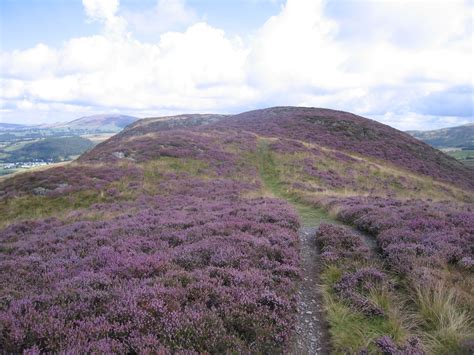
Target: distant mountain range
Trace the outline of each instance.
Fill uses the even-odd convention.
[[[428,131],[406,131],[412,136],[436,148],[448,148],[452,147],[461,148],[474,148],[474,123],[470,123],[465,125]]]
[[[69,122],[65,122],[50,124],[46,124],[31,126],[6,123],[0,123],[0,130],[8,131],[17,130],[43,130],[47,129],[60,130],[85,131],[102,132],[118,132],[132,123],[138,120],[138,118],[126,115],[112,114],[101,114],[99,115],[85,116]]]

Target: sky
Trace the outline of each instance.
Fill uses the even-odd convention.
[[[188,113],[234,113],[274,106],[299,106],[322,107],[348,111],[383,122],[399,129],[434,129],[474,122],[474,32],[474,0],[166,0],[0,0],[0,122],[36,124],[71,120],[82,116],[103,113],[120,113],[143,117]]]

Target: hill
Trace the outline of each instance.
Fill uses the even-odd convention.
[[[473,172],[452,158],[409,135],[366,118],[339,111],[312,108],[279,107],[230,115],[187,115],[139,120],[66,166],[16,175],[0,182],[0,270],[0,352],[159,353],[189,352],[208,353],[382,353],[440,354],[472,352],[474,288],[474,179]]]
[[[262,110],[252,111],[232,116],[206,115],[204,121],[201,115],[188,115],[169,117],[158,119],[147,119],[140,121],[126,129],[120,134],[95,149],[84,159],[99,160],[109,160],[111,150],[120,151],[124,137],[129,138],[167,129],[185,127],[189,122],[190,127],[199,126],[202,122],[206,129],[222,129],[241,130],[265,136],[295,139],[320,145],[343,151],[350,151],[392,163],[398,166],[429,176],[465,186],[474,187],[472,171],[468,169],[456,160],[411,137],[407,134],[377,122],[345,112],[323,109],[287,107],[278,107]],[[125,154],[131,155],[136,154],[132,147],[125,147]],[[215,123],[208,126],[210,118]]]
[[[11,151],[7,157],[2,159],[4,162],[28,162],[37,160],[57,162],[58,161],[69,160],[71,157],[80,155],[89,149],[94,145],[92,141],[78,136],[74,136],[70,137],[66,137],[54,138],[56,137],[45,138],[25,145],[18,149]]]
[[[45,128],[54,129],[83,130],[91,131],[114,132],[119,132],[124,128],[139,119],[138,118],[130,116],[114,114],[100,114],[102,115],[85,116],[69,122],[65,123],[60,123],[52,125],[49,125]]]
[[[460,126],[427,131],[408,131],[409,134],[420,140],[437,148],[449,148],[453,147],[460,148],[469,148],[474,149],[474,123],[473,123]]]

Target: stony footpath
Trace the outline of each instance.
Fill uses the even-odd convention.
[[[324,311],[322,301],[322,297],[318,285],[319,281],[320,267],[318,251],[314,241],[314,235],[317,227],[303,227],[299,229],[300,244],[301,242],[300,258],[302,273],[302,278],[298,295],[298,312],[295,327],[295,332],[293,345],[291,351],[294,354],[325,354],[329,353],[329,346],[327,326],[324,320]]]

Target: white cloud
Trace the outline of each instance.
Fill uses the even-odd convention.
[[[33,117],[34,110],[39,110],[38,117],[64,117],[58,111],[63,109],[70,114],[118,110],[139,115],[187,112],[191,111],[226,112],[266,105],[305,105],[342,109],[376,118],[401,128],[414,128],[445,123],[464,122],[469,113],[458,116],[447,116],[468,108],[466,91],[473,88],[473,43],[471,15],[474,6],[466,1],[416,2],[358,1],[288,0],[277,15],[268,19],[251,39],[245,42],[239,37],[229,37],[224,31],[199,20],[198,15],[181,0],[159,0],[152,11],[138,13],[121,10],[118,0],[82,0],[88,20],[102,22],[104,30],[98,35],[68,39],[60,49],[41,44],[26,50],[1,53],[2,73],[0,100],[2,118],[18,116]],[[430,100],[438,100],[446,91],[463,107],[443,110],[437,105],[430,105]],[[132,32],[162,33],[158,41],[151,43],[138,41]],[[429,106],[437,106],[437,113],[429,112]]]
[[[146,34],[160,34],[166,31],[175,30],[179,30],[188,25],[198,22],[198,17],[195,11],[187,6],[184,0],[158,0],[156,4],[153,8],[140,11],[125,11],[123,15],[136,32]]]
[[[115,17],[119,7],[119,0],[83,0],[83,5],[85,10],[88,17],[95,20],[105,20],[105,21],[113,19]]]
[[[54,71],[58,63],[58,55],[57,51],[49,47],[41,43],[32,48],[23,51],[17,50],[11,52],[2,52],[0,58],[2,77],[9,77],[24,78],[24,79],[47,75]]]
[[[62,48],[54,50],[42,45],[38,48],[5,54],[8,77],[2,80],[2,98],[10,100],[10,105],[21,111],[30,108],[39,108],[38,104],[59,104],[140,110],[156,109],[158,112],[171,109],[178,111],[199,111],[204,110],[215,111],[225,107],[231,107],[252,99],[254,92],[245,82],[245,74],[243,70],[247,52],[239,38],[228,38],[223,31],[212,27],[204,23],[198,23],[191,26],[184,32],[170,32],[163,34],[157,44],[142,43],[125,34],[118,36],[110,36],[106,33],[89,37],[75,38],[66,42]],[[25,102],[31,103],[27,108]]]
[[[104,23],[106,32],[109,34],[122,34],[127,24],[123,17],[117,16],[117,13],[119,9],[119,0],[82,0],[82,1],[86,14],[91,21],[98,21]]]
[[[343,85],[348,78],[341,76],[341,68],[346,56],[332,39],[337,30],[337,24],[324,16],[323,11],[324,2],[320,0],[288,0],[279,15],[270,18],[259,31],[252,44],[252,51],[248,63],[249,77],[255,84],[268,90],[285,90],[312,86],[322,88],[333,88]]]

